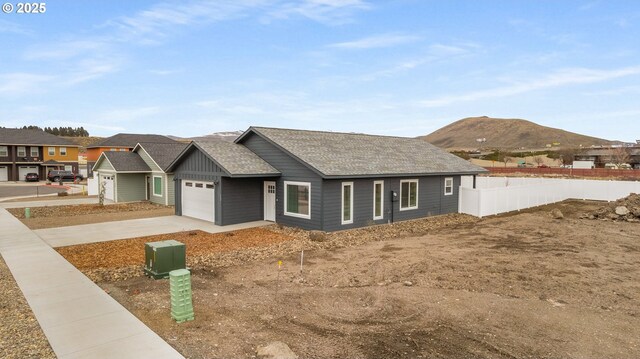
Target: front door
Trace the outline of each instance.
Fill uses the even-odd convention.
[[[276,183],[271,181],[264,181],[264,220],[269,221],[275,221],[276,215],[275,217],[276,207]]]

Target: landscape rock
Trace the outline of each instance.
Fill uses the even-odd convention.
[[[564,217],[563,213],[558,209],[556,208],[551,211],[551,216],[555,219],[563,219]]]
[[[296,359],[299,357],[284,343],[279,341],[275,341],[263,346],[258,346],[257,351],[257,357],[263,359]]]
[[[404,281],[403,284],[405,286],[413,286],[413,283],[410,281]]]
[[[618,215],[623,216],[627,215],[629,212],[629,210],[624,206],[617,206],[615,209],[615,213]]]

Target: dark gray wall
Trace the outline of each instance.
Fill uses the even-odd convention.
[[[426,177],[394,178],[379,178],[346,180],[324,180],[323,186],[324,218],[322,229],[326,231],[332,231],[360,227],[374,224],[387,223],[391,218],[391,191],[398,193],[398,201],[393,202],[393,222],[442,214],[458,212],[458,200],[460,181],[460,176],[445,176],[454,178],[453,195],[444,196],[444,176],[428,176]],[[418,178],[418,209],[399,211],[400,179],[414,179]],[[342,182],[353,182],[354,187],[353,224],[341,225],[342,189]],[[384,219],[373,221],[373,183],[377,180],[384,180]]]
[[[322,198],[322,181],[320,176],[278,148],[256,134],[250,133],[241,143],[282,173],[282,176],[274,180],[276,183],[276,222],[285,225],[299,227],[307,229],[321,229],[323,221]],[[300,218],[284,215],[284,181],[311,182],[311,195],[310,193],[311,206],[310,210],[311,218],[309,219]]]
[[[233,178],[223,177],[221,183],[220,188],[222,208],[221,213],[221,225],[227,225],[247,222],[261,220],[264,218],[263,204],[263,179],[253,178]]]

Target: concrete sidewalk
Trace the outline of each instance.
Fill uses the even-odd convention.
[[[36,198],[32,201],[8,202],[0,202],[0,208],[6,208],[40,207],[51,206],[71,205],[86,204],[97,204],[99,200],[95,197],[83,197],[81,198],[66,198],[62,199],[40,200]],[[105,205],[108,204],[112,204],[112,201],[105,201]]]
[[[182,216],[163,216],[159,217],[100,223],[54,228],[34,230],[37,235],[53,248],[57,247],[122,239],[194,230],[200,230],[212,233],[228,232],[241,229],[265,226],[273,223],[265,221],[258,221],[225,226],[218,226],[210,222]]]
[[[75,268],[19,221],[4,209],[0,209],[0,252],[25,297],[57,357],[61,359],[74,358],[136,358],[184,358],[180,354],[117,302]]]

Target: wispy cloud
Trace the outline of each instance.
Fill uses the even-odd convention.
[[[425,107],[440,107],[462,102],[467,102],[493,98],[499,98],[506,97],[543,89],[579,84],[583,84],[601,82],[623,77],[640,75],[640,66],[633,66],[624,68],[609,70],[598,70],[581,68],[560,70],[548,76],[537,79],[525,79],[513,80],[513,85],[472,92],[458,95],[447,96],[426,100],[419,102]]]
[[[286,19],[298,17],[306,18],[321,23],[328,25],[339,25],[353,22],[353,13],[373,8],[368,2],[360,0],[303,0],[301,1],[287,1],[276,3],[271,10],[267,11],[266,15],[263,19],[264,22],[270,22],[276,19]]]
[[[0,74],[0,94],[7,95],[19,95],[37,92],[41,89],[43,85],[51,81],[55,78],[54,76],[29,73],[10,73],[6,74]]]
[[[147,71],[150,72],[148,73],[155,75],[162,76],[166,76],[180,73],[184,72],[184,69],[152,69]]]
[[[384,34],[367,37],[356,40],[331,44],[327,46],[333,48],[354,50],[378,48],[386,48],[416,42],[422,39],[421,37],[414,35],[389,33],[391,34]]]
[[[77,39],[79,40],[62,41],[43,46],[41,44],[30,48],[25,52],[24,57],[27,60],[65,60],[80,56],[91,55],[95,54],[97,52],[105,52],[109,46],[107,41],[98,39]]]
[[[33,33],[32,31],[19,24],[12,22],[4,20],[0,20],[0,33],[8,33],[24,35],[32,35]]]
[[[117,108],[96,114],[96,119],[101,123],[108,122],[113,124],[120,123],[124,123],[134,121],[139,121],[157,115],[162,112],[162,108],[155,106],[143,106],[145,107],[131,108]]]

